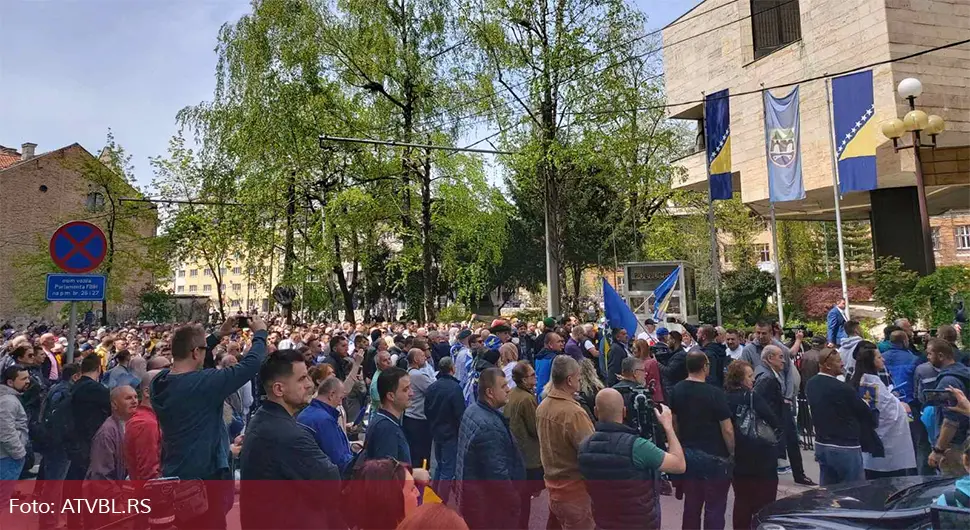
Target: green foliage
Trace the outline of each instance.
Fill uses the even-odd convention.
[[[919,281],[918,273],[904,268],[900,260],[896,258],[882,258],[873,274],[874,282],[873,297],[878,304],[885,309],[885,321],[888,325],[896,319],[904,317],[914,319],[918,313],[919,302],[914,292]]]
[[[722,295],[722,312],[726,319],[742,320],[750,325],[764,317],[767,306],[767,298],[773,295],[775,291],[775,284],[773,275],[753,267],[745,267],[734,271],[727,272],[722,275],[723,284]]]
[[[438,320],[444,322],[462,322],[467,321],[471,314],[467,307],[459,303],[455,303],[439,310],[437,316]]]
[[[541,321],[548,316],[545,310],[540,308],[531,308],[529,309],[523,309],[518,311],[513,314],[513,317],[521,321],[536,323]]]
[[[139,295],[140,307],[138,319],[159,323],[172,321],[175,313],[175,303],[171,293],[154,287],[150,287],[143,290]]]

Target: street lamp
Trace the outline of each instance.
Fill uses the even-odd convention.
[[[945,129],[945,121],[940,116],[928,115],[923,111],[915,108],[915,99],[922,94],[922,83],[917,78],[905,78],[898,84],[897,93],[909,102],[910,111],[902,119],[894,118],[883,123],[881,127],[883,135],[892,140],[894,151],[898,152],[905,149],[913,149],[915,164],[915,172],[924,248],[926,275],[935,271],[935,264],[921,161],[921,148],[926,147],[933,149],[937,146],[936,137]],[[911,133],[911,145],[900,145],[899,141],[905,132]],[[921,142],[921,133],[929,134],[932,143],[925,144]]]

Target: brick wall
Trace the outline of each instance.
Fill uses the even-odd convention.
[[[80,169],[85,162],[94,158],[78,144],[72,145],[11,166],[0,172],[0,320],[21,317],[35,317],[55,318],[62,304],[52,304],[43,315],[28,314],[19,306],[14,287],[19,277],[15,264],[19,256],[37,251],[40,244],[46,244],[53,232],[63,223],[72,220],[86,220],[104,228],[107,212],[91,212],[84,210],[87,193],[94,190],[94,186],[82,176]],[[154,280],[147,274],[132,275],[122,289],[123,299],[119,304],[109,304],[109,313],[115,313],[122,319],[135,317],[138,305],[138,294],[143,287]],[[155,222],[144,222],[137,229],[139,237],[132,241],[116,240],[117,249],[127,252],[136,252],[144,256],[146,250],[145,241],[155,234]]]
[[[951,211],[944,215],[931,217],[930,221],[931,229],[934,233],[934,239],[938,241],[935,252],[936,265],[940,266],[961,264],[970,265],[970,249],[957,249],[957,243],[956,232],[959,227],[964,226],[970,228],[970,211]]]

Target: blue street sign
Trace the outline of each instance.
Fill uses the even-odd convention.
[[[102,301],[106,293],[106,277],[102,275],[70,274],[52,274],[47,274],[46,289],[46,300],[51,301]]]

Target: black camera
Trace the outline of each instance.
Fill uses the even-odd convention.
[[[654,410],[659,408],[652,398],[654,391],[655,381],[650,381],[647,388],[639,388],[631,389],[633,396],[633,422],[639,433],[640,437],[652,441],[656,441],[656,426]]]

